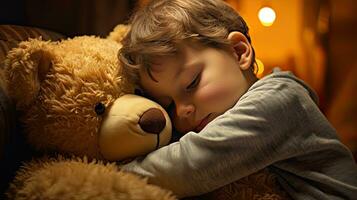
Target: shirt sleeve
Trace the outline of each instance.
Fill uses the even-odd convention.
[[[123,166],[124,169],[149,177],[149,182],[171,190],[179,197],[198,195],[208,192],[223,186],[255,172],[277,161],[286,159],[300,153],[302,138],[306,137],[303,132],[296,130],[301,130],[299,120],[303,120],[306,110],[300,101],[306,101],[310,104],[314,104],[305,88],[293,81],[283,81],[277,80],[255,85],[245,94],[241,98],[234,107],[212,121],[200,133],[189,132],[178,141],[155,151],[141,159],[137,159]]]

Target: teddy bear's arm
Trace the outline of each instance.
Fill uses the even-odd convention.
[[[152,185],[148,184],[146,179],[130,173],[120,171],[114,164],[105,164],[95,161],[89,162],[85,159],[67,159],[59,158],[57,159],[49,159],[33,161],[25,165],[18,173],[7,194],[10,199],[22,200],[35,199],[40,200],[44,199],[49,200],[55,199],[59,200],[63,199],[84,200],[88,199],[93,200],[99,199],[114,200],[145,200],[174,200],[175,198],[171,192]]]

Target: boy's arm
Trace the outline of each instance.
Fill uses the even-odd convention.
[[[149,177],[150,182],[171,190],[180,197],[196,195],[208,192],[253,173],[277,161],[286,159],[299,153],[298,143],[302,140],[298,137],[305,137],[300,133],[304,125],[298,121],[305,118],[305,111],[303,107],[295,103],[296,96],[289,91],[282,84],[280,90],[276,89],[278,83],[264,85],[248,91],[237,103],[234,107],[208,124],[200,133],[189,132],[177,142],[173,143],[147,155],[144,159],[138,159],[124,166],[123,170],[128,170]],[[296,92],[300,91],[301,95],[309,97],[305,89],[299,86]]]
[[[124,169],[149,177],[150,182],[171,190],[180,197],[196,195],[208,192],[255,172],[277,161],[276,156],[270,155],[272,151],[283,152],[277,148],[284,148],[276,144],[286,139],[282,136],[273,136],[268,129],[265,119],[239,113],[242,111],[231,110],[234,114],[226,114],[215,120],[199,133],[190,132],[183,136],[179,141],[159,149],[151,153],[142,159],[137,159],[130,163],[124,166]],[[265,137],[262,133],[266,133]]]

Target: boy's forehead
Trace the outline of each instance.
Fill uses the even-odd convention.
[[[173,54],[162,56],[155,56],[151,61],[150,69],[154,72],[160,72],[164,70],[168,67],[178,66],[182,66],[183,65],[195,55],[195,51],[199,50],[200,46],[196,44],[184,42],[182,44],[178,45],[177,51]]]
[[[170,93],[174,90],[175,85],[180,83],[179,79],[182,78],[183,72],[189,71],[190,67],[199,61],[201,51],[198,49],[192,48],[191,45],[185,45],[179,52],[173,55],[167,56],[157,56],[151,60],[151,64],[149,68],[141,68],[140,73],[140,82],[141,86],[145,91],[150,96],[156,100],[160,100],[166,97]]]
[[[151,59],[150,62],[149,68],[141,68],[141,79],[146,79],[156,83],[168,81],[168,80],[172,81],[176,79],[179,74],[183,71],[187,70],[192,64],[195,64],[200,57],[201,49],[196,46],[197,45],[192,46],[192,45],[186,43],[181,45],[177,52],[173,54],[162,56],[156,56]]]
[[[159,57],[155,57],[152,61],[150,66],[150,70],[155,73],[163,72],[168,65],[170,63],[175,59],[173,58],[169,58],[169,56],[157,56]]]
[[[159,73],[167,70],[167,68],[175,68],[180,64],[182,64],[183,60],[182,52],[180,51],[176,53],[171,55],[159,56],[154,57],[151,61],[150,67],[150,71],[154,72],[155,73]]]
[[[177,57],[173,56],[159,56],[161,57],[157,57],[150,62],[151,63],[149,67],[150,68],[141,68],[140,73],[140,75],[141,83],[158,85],[165,81],[168,77],[172,77],[173,75],[178,69],[179,64],[177,62]]]

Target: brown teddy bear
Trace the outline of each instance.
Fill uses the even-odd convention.
[[[81,36],[59,42],[42,41],[41,39],[33,39],[21,43],[9,52],[5,61],[5,72],[7,92],[16,105],[16,109],[21,113],[21,120],[25,127],[25,131],[28,142],[36,149],[42,152],[57,152],[66,155],[74,155],[79,157],[68,157],[61,156],[38,160],[26,164],[18,173],[8,192],[10,199],[174,199],[170,192],[155,186],[147,184],[147,180],[135,175],[120,171],[116,165],[94,160],[116,161],[123,160],[145,154],[167,144],[171,137],[171,123],[165,110],[159,105],[145,98],[133,95],[134,87],[128,84],[121,75],[117,57],[117,53],[120,47],[120,43],[107,39],[103,39],[92,36]],[[120,36],[125,33],[126,26],[118,26],[110,36],[111,39],[120,40]]]
[[[10,51],[5,62],[5,71],[7,93],[15,103],[17,109],[21,114],[21,120],[25,127],[25,131],[28,142],[36,149],[49,155],[54,152],[63,156],[49,156],[45,158],[37,159],[24,165],[9,188],[8,197],[12,199],[44,199],[48,200],[57,199],[91,199],[129,199],[176,199],[171,192],[159,187],[148,184],[146,179],[130,173],[121,171],[119,165],[107,161],[123,161],[148,153],[169,143],[171,136],[171,122],[165,110],[158,104],[142,97],[134,95],[134,87],[121,74],[117,53],[121,46],[119,42],[126,32],[126,26],[117,26],[107,39],[103,39],[92,36],[82,36],[56,42],[43,41],[39,38],[20,43],[18,47]],[[212,192],[194,199],[285,199],[284,193],[277,187],[274,176],[266,171],[262,171]]]

